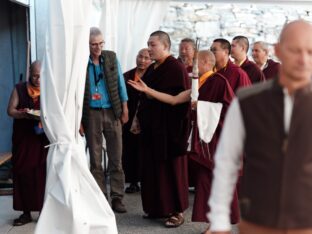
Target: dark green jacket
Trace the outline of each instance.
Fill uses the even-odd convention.
[[[104,79],[106,80],[107,90],[114,114],[116,119],[120,118],[122,111],[121,100],[118,87],[118,68],[116,56],[115,52],[111,51],[103,50],[101,56],[100,63],[104,72]],[[89,104],[90,98],[90,85],[88,71],[87,69],[85,88],[84,98],[83,105],[83,109],[82,122],[85,127],[88,119],[90,107]]]

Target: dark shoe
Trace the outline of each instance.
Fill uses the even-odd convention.
[[[130,186],[125,189],[125,193],[135,193],[140,191],[140,186],[136,183],[131,183]]]
[[[32,222],[32,219],[30,215],[26,214],[22,214],[19,218],[15,219],[13,223],[13,226],[21,226],[26,224]]]
[[[120,213],[126,213],[127,211],[124,205],[121,200],[122,199],[116,198],[112,200],[112,208],[115,212]]]

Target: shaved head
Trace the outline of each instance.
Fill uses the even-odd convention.
[[[289,84],[293,85],[296,84],[301,87],[300,84],[304,84],[311,81],[312,73],[312,26],[309,22],[302,20],[297,20],[292,22],[285,25],[281,32],[280,36],[279,41],[275,46],[275,53],[281,62],[282,64],[280,68],[280,81],[284,84]]]
[[[215,66],[216,59],[215,58],[214,54],[209,50],[200,50],[198,53],[198,58],[201,59],[205,60],[206,61],[210,64],[213,66],[211,67]]]
[[[169,51],[171,47],[171,41],[169,36],[168,33],[158,30],[160,31],[156,31],[151,34],[150,33],[150,37],[154,36],[158,36],[159,40],[165,45],[167,46],[168,50]]]
[[[40,87],[40,80],[41,66],[41,62],[38,60],[34,61],[30,66],[29,71],[30,71],[29,76],[29,81],[32,86],[36,87]]]
[[[30,71],[32,71],[36,68],[40,69],[41,67],[41,61],[39,60],[35,60],[37,61],[32,62],[30,66]]]
[[[249,48],[249,41],[247,37],[243,36],[239,35],[241,36],[236,36],[232,39],[234,40],[242,46],[243,46],[243,49],[244,47],[246,53],[248,52]]]
[[[139,50],[138,54],[144,53],[147,52],[148,54],[148,48],[144,48],[140,50]]]
[[[207,72],[212,71],[216,61],[214,54],[209,50],[202,50],[198,52],[198,66],[199,74],[202,75]]]
[[[283,43],[285,40],[285,39],[289,37],[290,35],[291,34],[295,32],[297,28],[299,28],[303,30],[307,29],[307,32],[310,32],[312,29],[311,23],[308,22],[304,20],[298,20],[291,22],[285,25],[284,26],[280,34],[279,41],[279,43]],[[292,36],[296,36],[298,35],[294,35]]]
[[[137,55],[136,59],[137,69],[141,71],[145,71],[152,61],[151,60],[148,50],[148,48],[144,48],[140,50]]]

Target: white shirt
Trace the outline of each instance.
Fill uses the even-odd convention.
[[[225,122],[215,156],[215,168],[213,173],[214,177],[210,198],[208,203],[211,209],[208,217],[211,223],[210,231],[231,231],[230,214],[230,207],[233,196],[234,188],[238,177],[238,173],[241,166],[241,157],[243,150],[245,139],[245,129],[239,104],[238,99],[235,97],[230,106],[226,117]],[[289,95],[286,89],[284,89],[284,124],[285,132],[287,133],[289,129],[292,110],[293,108],[293,97]]]

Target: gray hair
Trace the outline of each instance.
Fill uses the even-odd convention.
[[[99,36],[97,35],[102,35],[102,33],[100,29],[96,27],[91,27],[90,30],[90,37]]]
[[[253,45],[257,44],[261,46],[262,50],[263,50],[267,53],[269,53],[269,46],[267,42],[261,41],[255,41]]]
[[[185,43],[190,43],[195,51],[196,47],[196,44],[194,40],[190,38],[183,38],[180,42],[180,44],[184,42]]]

